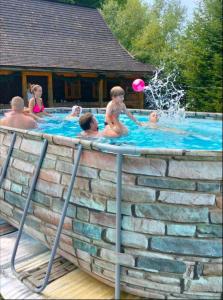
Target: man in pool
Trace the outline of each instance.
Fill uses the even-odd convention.
[[[121,113],[125,113],[128,117],[136,123],[136,124],[141,125],[141,123],[137,121],[137,119],[127,110],[126,106],[123,101],[124,101],[124,97],[125,93],[123,89],[119,86],[116,86],[111,89],[110,94],[111,100],[108,104],[106,108],[105,121],[105,128],[104,135],[110,137],[115,137],[123,135],[128,133],[128,129],[119,121],[119,116]]]
[[[37,123],[35,122],[33,118],[24,114],[24,101],[21,97],[17,96],[15,97],[13,97],[11,101],[11,108],[12,110],[8,113],[6,115],[3,119],[0,120],[0,125],[10,127],[24,129],[32,129],[37,127]]]
[[[98,123],[96,119],[92,113],[89,112],[84,114],[79,118],[79,124],[83,131],[80,136],[82,137],[86,137],[97,138],[102,136],[102,133],[98,131]]]

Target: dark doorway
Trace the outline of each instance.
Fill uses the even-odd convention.
[[[37,84],[41,86],[43,91],[42,97],[44,105],[44,106],[48,107],[49,106],[48,103],[48,77],[46,76],[29,76],[28,74],[27,79],[27,84],[29,83],[33,84]]]
[[[65,83],[64,78],[63,76],[59,76],[55,74],[53,76],[53,89],[54,101],[55,99],[57,103],[60,103],[64,101],[65,97]]]
[[[0,104],[3,105],[9,105],[10,101],[14,96],[18,96],[22,97],[22,87],[21,74],[16,72],[17,73],[15,73],[8,75],[1,75],[0,78]]]
[[[81,100],[85,102],[90,102],[94,101],[93,96],[93,84],[94,84],[92,80],[90,79],[81,79]]]

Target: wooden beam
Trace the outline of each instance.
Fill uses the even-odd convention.
[[[139,93],[139,108],[144,109],[144,93]]]
[[[98,87],[99,85],[99,90],[98,94],[99,98],[99,106],[102,107],[103,107],[103,103],[104,89],[103,90],[104,84],[104,80],[102,79],[99,80],[99,84]]]
[[[13,71],[5,70],[0,70],[0,75],[9,75],[13,73]]]
[[[25,76],[48,76],[52,75],[52,72],[48,72],[34,71],[21,71],[23,72]]]
[[[52,74],[51,72],[48,76],[48,103],[49,107],[53,107],[53,85]]]
[[[58,76],[71,77],[77,77],[77,74],[76,73],[72,73],[68,72],[70,73],[62,72],[58,72],[54,73]]]
[[[22,96],[25,101],[26,101],[26,97],[27,85],[27,75],[26,77],[25,72],[22,71],[21,73],[22,77]]]

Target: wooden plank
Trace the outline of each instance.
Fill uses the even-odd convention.
[[[99,89],[98,93],[99,97],[99,106],[102,107],[103,107],[103,98],[104,92],[103,88],[104,84],[103,79],[100,79],[98,87]]]
[[[73,270],[70,272],[72,264],[62,257],[56,256],[55,261],[50,280],[52,281],[40,295],[32,292],[19,280],[12,274],[9,264],[11,256],[4,255],[4,261],[0,260],[1,264],[1,271],[0,290],[3,298],[6,299],[114,299],[114,288],[103,283],[86,273],[82,271],[73,265]],[[38,285],[42,284],[42,280],[45,274],[46,267],[49,260],[50,251],[46,250],[41,253],[37,253],[34,257],[30,257],[30,251],[33,251],[37,246],[37,242],[25,235],[22,237],[20,249],[22,249],[18,255],[20,262],[17,262],[17,269],[25,273],[26,277],[25,282],[31,286],[34,284]],[[0,248],[1,252],[11,252],[15,240],[16,234],[14,233],[1,237],[0,238]],[[139,299],[139,297],[127,294],[128,293],[121,293],[121,299]]]
[[[53,86],[52,73],[50,73],[47,75],[48,79],[48,103],[49,107],[53,107]]]
[[[36,255],[47,251],[48,249],[44,246],[38,242],[26,235],[22,235],[22,239],[18,249],[16,258],[16,262],[20,262],[24,259],[26,259],[26,261]],[[17,232],[13,232],[13,233],[6,235],[0,237],[0,267],[2,268],[6,268],[10,265],[10,261],[13,249],[17,235]]]
[[[0,70],[0,75],[9,75],[13,73],[13,71],[5,70]]]
[[[21,73],[22,75],[22,94],[24,100],[26,98],[27,84],[27,77],[26,72],[22,71]]]
[[[23,71],[21,72],[25,75],[23,76],[47,76],[47,77],[52,75],[52,72],[38,71]]]
[[[13,226],[7,223],[5,220],[1,219],[0,220],[0,236],[1,236],[17,231],[17,230],[18,229]]]

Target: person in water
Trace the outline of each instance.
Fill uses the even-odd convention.
[[[142,126],[144,126],[153,128],[157,128],[160,126],[156,123],[158,123],[159,119],[158,115],[156,111],[152,111],[152,113],[151,111],[148,117],[148,122],[142,122]]]
[[[72,111],[71,112],[65,119],[67,120],[72,119],[70,120],[74,119],[78,119],[79,118],[82,111],[82,107],[80,106],[76,106],[76,105],[72,107]]]
[[[151,128],[152,129],[156,129],[158,130],[172,132],[178,134],[188,134],[188,132],[181,130],[179,130],[175,128],[164,127],[164,126],[158,124],[159,120],[159,117],[156,111],[152,111],[149,115],[148,118],[148,122],[142,122],[142,126]]]
[[[24,101],[21,97],[17,96],[15,97],[13,97],[10,104],[11,104],[11,111],[6,113],[4,118],[0,120],[0,125],[5,126],[22,129],[32,129],[37,127],[37,124],[33,118],[24,114]]]
[[[128,129],[119,121],[119,117],[121,113],[124,113],[132,120],[137,124],[141,126],[141,123],[137,121],[137,119],[127,110],[126,106],[123,101],[124,101],[124,97],[125,93],[123,89],[119,86],[116,86],[111,89],[110,94],[111,100],[108,104],[106,108],[105,121],[105,126],[104,135],[110,137],[115,137],[123,135],[128,133]]]
[[[84,114],[79,118],[79,124],[83,131],[81,132],[80,136],[83,137],[90,137],[97,138],[102,136],[102,132],[101,134],[98,130],[98,123],[96,119],[92,113],[88,112]]]
[[[32,97],[29,101],[29,111],[30,113],[35,115],[38,117],[46,116],[50,116],[50,114],[45,111],[45,109],[42,98],[41,99],[42,93],[42,87],[39,85],[33,85],[32,88],[33,99]]]

